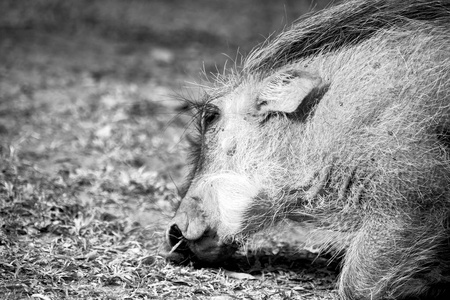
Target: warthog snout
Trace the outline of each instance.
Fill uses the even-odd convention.
[[[170,227],[177,227],[179,231],[184,239],[193,241],[201,238],[208,229],[208,225],[206,223],[205,217],[199,205],[200,200],[196,198],[185,198],[181,203],[179,208],[175,216],[172,221],[173,225]],[[170,234],[170,228],[169,231]]]
[[[222,261],[234,253],[237,248],[233,245],[226,244],[220,241],[217,234],[217,230],[207,223],[207,218],[198,205],[202,202],[197,198],[186,197],[181,203],[179,209],[169,225],[166,234],[166,240],[171,249],[167,255],[167,258],[172,261],[181,262],[188,259],[193,260],[198,260],[211,263]]]

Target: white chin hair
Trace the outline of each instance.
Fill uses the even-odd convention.
[[[223,172],[217,174],[207,175],[201,179],[198,187],[201,194],[212,205],[211,209],[219,211],[220,224],[219,235],[233,235],[239,233],[242,226],[244,214],[254,200],[260,190],[258,186],[247,177],[233,172]]]

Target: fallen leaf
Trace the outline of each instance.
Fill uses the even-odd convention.
[[[244,279],[251,280],[256,280],[257,278],[252,275],[247,273],[242,273],[238,272],[226,271],[225,269],[224,274],[227,276],[235,279],[244,280]]]
[[[30,296],[33,298],[37,298],[45,300],[51,300],[51,298],[47,296],[40,294],[34,294]]]
[[[236,298],[229,295],[219,295],[215,296],[212,296],[208,299],[213,300],[231,300],[236,299]]]

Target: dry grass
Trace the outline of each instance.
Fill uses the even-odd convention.
[[[135,25],[123,21],[121,31],[103,19],[114,20],[116,10],[98,18],[95,10],[61,5],[61,1],[38,1],[40,10],[13,5],[14,1],[2,2],[0,58],[0,294],[2,299],[233,299],[330,299],[336,274],[321,258],[314,262],[306,254],[293,252],[291,246],[274,238],[265,241],[265,246],[258,252],[240,253],[223,268],[200,268],[168,264],[158,253],[162,241],[164,226],[177,203],[176,186],[180,184],[184,175],[183,135],[188,118],[177,115],[176,106],[169,96],[185,82],[196,78],[203,59],[207,69],[212,69],[223,46],[221,41],[235,29],[223,27],[221,35],[206,23],[185,28],[202,33],[181,48],[176,39],[164,38],[165,27],[151,25],[159,19],[149,18],[153,34],[147,36],[136,30],[146,19],[140,16]],[[156,1],[160,10],[180,15],[187,8],[180,6],[168,7]],[[51,15],[58,15],[59,10],[72,13],[64,26]],[[228,6],[227,16],[234,15],[232,6]],[[241,14],[235,20],[247,20],[248,16]],[[192,12],[205,5],[200,0]],[[172,30],[178,32],[180,25],[174,23]],[[213,37],[205,42],[201,36]],[[250,49],[253,44],[243,45]]]

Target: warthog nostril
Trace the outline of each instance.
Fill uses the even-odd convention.
[[[172,224],[168,229],[166,233],[166,237],[167,247],[161,254],[166,257],[169,261],[176,263],[182,264],[190,261],[194,255],[188,246],[187,240],[186,240],[177,224]]]
[[[182,252],[188,250],[188,245],[187,247],[186,239],[184,238],[182,233],[177,224],[173,224],[169,229],[167,233],[167,240],[169,244],[172,248],[171,252],[175,251],[178,252]]]

